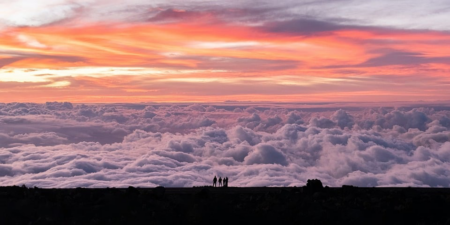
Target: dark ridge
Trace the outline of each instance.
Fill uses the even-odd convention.
[[[0,205],[1,209],[0,224],[450,224],[450,189],[446,188],[362,188],[351,186],[344,186],[340,188],[323,187],[321,183],[314,181],[309,185],[302,187],[252,187],[248,188],[228,187],[218,187],[214,188],[209,186],[188,188],[138,188],[134,187],[93,189],[78,188],[74,189],[48,189],[20,187],[0,187]]]

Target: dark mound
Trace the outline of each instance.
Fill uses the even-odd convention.
[[[1,209],[0,224],[450,224],[450,189],[402,188],[358,188],[350,186],[339,188],[322,187],[317,181],[313,181],[309,187],[297,188],[213,188],[209,187],[187,188],[136,188],[132,187],[125,189],[108,188],[104,189],[43,189],[20,187],[0,187],[0,205]]]

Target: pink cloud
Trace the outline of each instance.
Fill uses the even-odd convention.
[[[0,185],[21,185],[47,187],[159,186],[185,186],[208,185],[214,175],[230,177],[230,185],[243,186],[263,185],[268,186],[304,185],[305,181],[313,177],[321,179],[325,185],[334,186],[349,184],[364,186],[448,186],[449,176],[448,172],[450,125],[446,122],[450,116],[450,112],[436,107],[404,109],[385,108],[379,109],[358,108],[328,109],[306,108],[309,113],[287,107],[283,109],[260,105],[256,107],[264,111],[259,117],[257,126],[241,118],[252,118],[252,113],[234,111],[242,105],[230,103],[223,111],[201,110],[209,107],[224,108],[220,105],[176,105],[154,104],[74,105],[66,103],[33,104],[27,103],[0,104],[1,117]],[[141,113],[150,111],[156,115],[151,118],[143,117]],[[220,122],[205,124],[201,122],[211,117]],[[326,126],[318,122],[317,117],[331,122]],[[111,119],[111,115],[120,115],[124,120]],[[301,119],[310,123],[292,123]],[[82,109],[90,112],[79,114]]]

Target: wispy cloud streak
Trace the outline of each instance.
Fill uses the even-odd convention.
[[[364,20],[358,18],[372,6],[376,8],[389,4],[383,1],[369,1],[348,6],[360,10],[345,18],[347,1],[282,1],[278,3],[264,1],[258,6],[245,1],[238,3],[213,3],[166,1],[149,3],[138,0],[131,1],[125,6],[123,1],[100,1],[86,0],[80,1],[49,0],[27,5],[23,0],[5,4],[17,10],[17,17],[6,12],[0,21],[3,25],[0,37],[0,85],[5,88],[0,98],[2,102],[25,101],[31,96],[36,96],[32,101],[62,100],[80,102],[98,102],[183,101],[270,100],[289,101],[301,99],[305,101],[386,101],[389,96],[396,96],[390,100],[448,100],[449,45],[449,33],[444,29],[436,29],[432,26],[412,27],[399,17],[396,25],[389,25],[368,17]],[[409,86],[394,83],[405,78],[426,81]],[[423,7],[426,12],[437,12],[435,6]],[[402,18],[410,18],[414,13],[406,9]],[[439,2],[443,14],[447,3]],[[324,11],[331,7],[338,7],[328,14]]]

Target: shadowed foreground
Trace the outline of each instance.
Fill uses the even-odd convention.
[[[0,201],[1,213],[0,224],[450,224],[450,189],[428,188],[359,188],[347,186],[341,188],[325,188],[318,190],[306,187],[300,188],[293,187],[281,188],[236,188],[232,187],[224,188],[201,187],[191,188],[134,188],[118,189],[114,188],[98,189],[43,189],[20,187],[0,187]]]

